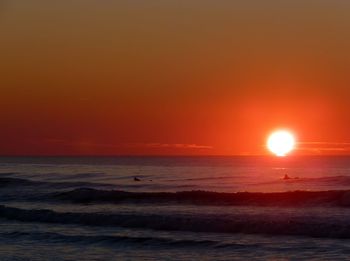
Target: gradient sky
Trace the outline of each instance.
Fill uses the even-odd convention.
[[[349,154],[350,142],[350,2],[343,0],[246,0],[242,1],[176,0],[123,1],[95,0],[54,1],[40,0],[0,0],[0,118],[0,155],[65,155],[146,154],[233,155],[266,154],[265,140],[270,131],[280,127],[292,129],[297,135],[300,143],[297,153],[308,154]]]

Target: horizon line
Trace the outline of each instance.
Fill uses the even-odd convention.
[[[0,158],[19,157],[23,158],[26,157],[38,158],[41,157],[55,157],[59,158],[68,157],[74,158],[75,157],[129,157],[267,157],[284,159],[288,158],[303,157],[350,157],[350,154],[308,154],[290,155],[283,157],[278,157],[274,155],[264,154],[214,154],[202,155],[180,154],[171,154],[167,155],[151,154],[101,154],[97,155],[91,154],[69,154],[65,155],[59,154],[56,155],[52,154],[47,154],[43,155],[39,154],[28,155],[22,154],[14,155],[16,154],[8,155],[5,154],[1,155],[0,153]]]

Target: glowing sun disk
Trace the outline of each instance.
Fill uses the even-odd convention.
[[[295,145],[295,140],[294,136],[291,132],[284,130],[280,130],[276,131],[271,134],[270,135],[267,140],[267,147],[271,152],[277,156],[281,157],[285,156],[294,149]]]

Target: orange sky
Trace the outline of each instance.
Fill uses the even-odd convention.
[[[27,0],[0,1],[0,89],[0,155],[82,155],[153,154],[227,155],[266,154],[265,139],[269,132],[279,127],[294,129],[300,143],[297,153],[308,154],[348,154],[350,145],[350,50],[350,3],[341,0],[285,1],[274,0],[216,1],[203,0],[171,1],[99,1],[85,0],[65,1]]]

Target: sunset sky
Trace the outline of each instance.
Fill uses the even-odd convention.
[[[299,143],[296,154],[350,154],[350,0],[247,0],[243,1],[175,0],[124,1],[94,0],[55,1],[39,0],[0,0],[0,155],[245,155],[266,154],[265,141],[268,134],[275,129],[286,128],[293,130]]]

